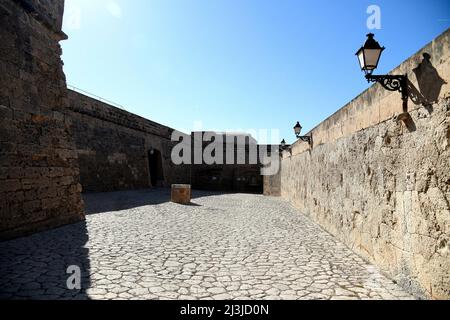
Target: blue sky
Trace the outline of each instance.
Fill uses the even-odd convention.
[[[355,53],[365,40],[367,32],[368,6],[377,4],[381,10],[381,30],[374,30],[377,40],[386,47],[378,72],[388,72],[444,31],[450,26],[450,1],[384,0],[318,0],[312,1],[291,0],[66,0],[64,30],[70,38],[62,43],[67,83],[125,106],[128,111],[180,130],[191,131],[196,121],[201,121],[205,130],[279,129],[288,142],[294,142],[293,126],[299,119],[307,132],[347,103],[368,87],[359,69]]]

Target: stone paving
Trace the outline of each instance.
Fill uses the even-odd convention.
[[[5,299],[228,299],[407,299],[413,298],[367,263],[283,200],[255,195],[194,192],[195,199],[190,207],[169,203],[169,190],[144,190],[140,191],[85,195],[88,221],[0,244],[0,298]],[[70,265],[80,266],[82,273],[81,290],[68,290],[66,283],[69,276],[66,272]]]

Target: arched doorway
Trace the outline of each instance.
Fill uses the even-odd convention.
[[[162,186],[163,184],[164,178],[161,152],[158,150],[154,149],[150,149],[148,152],[149,167],[150,177],[151,186],[154,187]]]

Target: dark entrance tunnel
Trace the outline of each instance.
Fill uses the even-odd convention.
[[[156,187],[161,186],[164,180],[164,176],[162,162],[162,156],[160,151],[155,149],[152,149],[148,151],[149,170],[150,176],[150,182],[152,187]]]

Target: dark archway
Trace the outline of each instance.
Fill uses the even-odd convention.
[[[150,178],[151,186],[154,187],[162,186],[164,179],[162,160],[162,156],[160,151],[155,149],[151,149],[148,153],[149,166]]]

